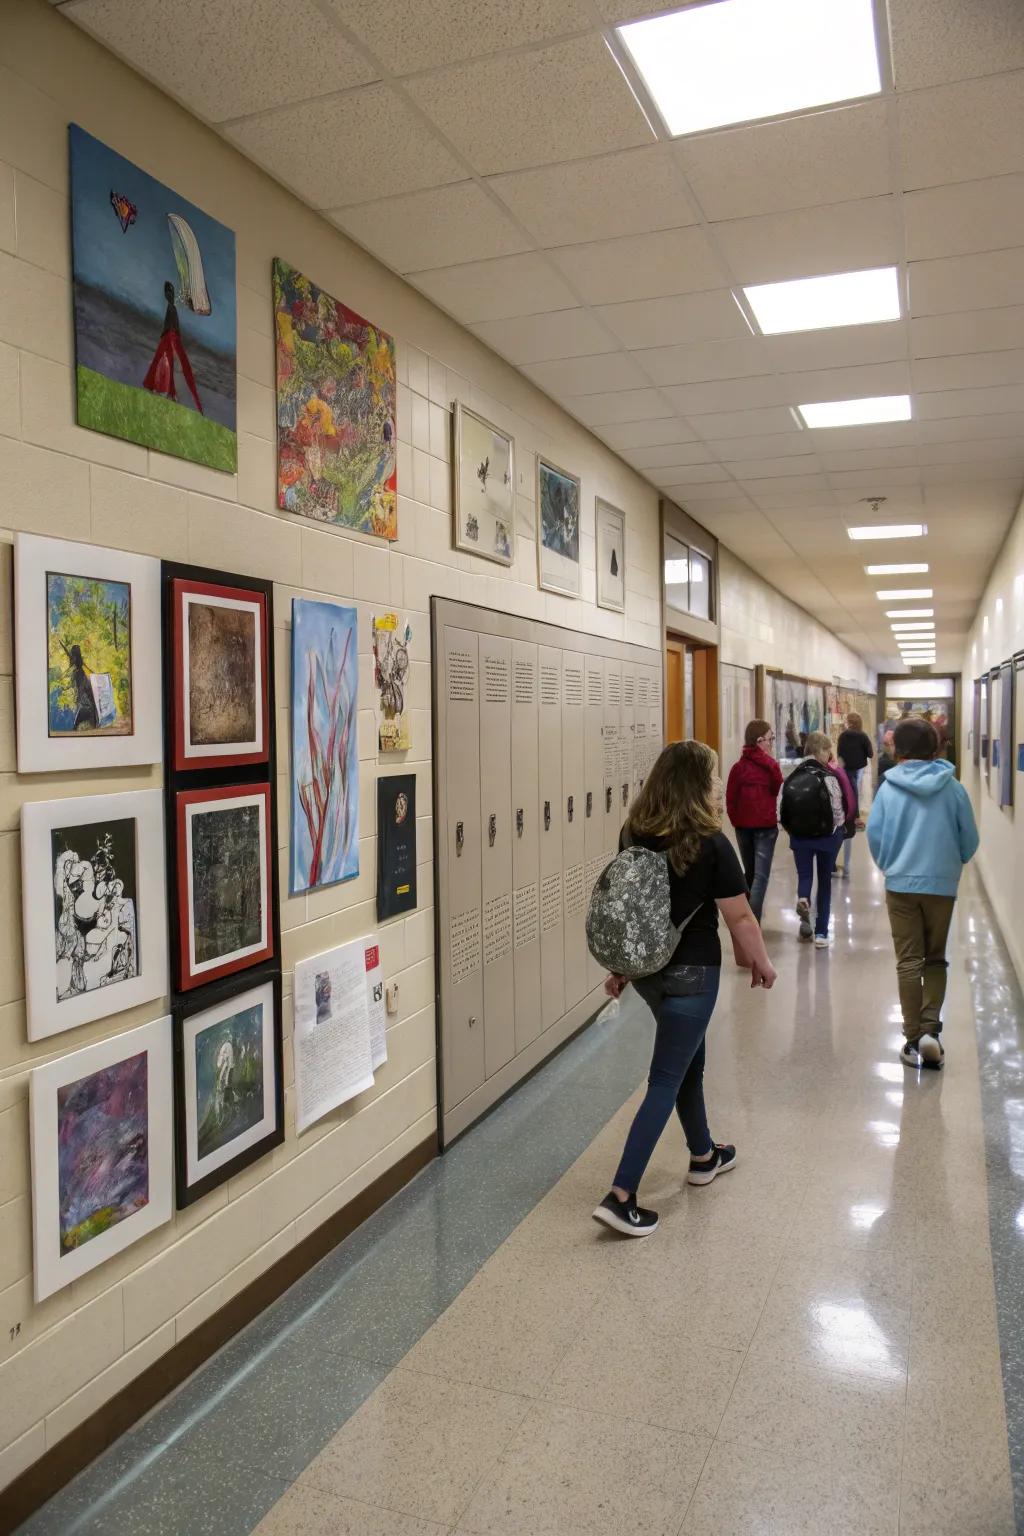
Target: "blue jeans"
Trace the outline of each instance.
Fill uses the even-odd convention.
[[[843,837],[842,831],[825,838],[807,838],[791,837],[791,847],[796,865],[798,881],[798,897],[810,900],[816,870],[817,884],[815,936],[828,936],[831,905],[831,878]]]
[[[778,826],[765,828],[736,828],[736,834],[749,893],[750,906],[756,918],[760,922],[778,834]]]
[[[638,990],[655,1009],[656,1033],[646,1095],[632,1123],[613,1185],[635,1194],[657,1143],[675,1107],[691,1156],[705,1156],[712,1148],[703,1095],[703,1075],[705,1059],[705,1037],[719,991],[720,967],[683,967],[695,990],[685,995],[663,995],[658,1001],[642,983]]]
[[[847,771],[854,791],[858,816],[860,815],[861,803],[861,784],[866,769]],[[856,837],[851,837],[844,840],[843,861],[845,870],[849,872],[853,844]]]

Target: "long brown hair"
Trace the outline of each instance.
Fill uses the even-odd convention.
[[[683,874],[698,858],[702,840],[720,830],[722,817],[721,797],[716,783],[718,762],[716,753],[703,743],[689,740],[670,744],[663,749],[629,810],[627,825],[630,835],[637,840],[658,839],[666,842],[670,860],[677,873]]]

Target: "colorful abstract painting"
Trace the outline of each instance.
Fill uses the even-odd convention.
[[[195,962],[202,965],[260,945],[264,931],[263,899],[265,848],[260,808],[255,803],[235,806],[225,805],[195,813],[191,822],[191,883]]]
[[[149,1201],[149,1144],[148,1055],[145,1051],[57,1089],[57,1126],[59,1198],[59,1247],[61,1255],[70,1253],[145,1207]]]
[[[189,740],[198,745],[228,745],[256,738],[258,721],[257,624],[254,608],[202,603],[194,598],[188,605],[189,708]]]
[[[135,977],[139,970],[139,946],[137,900],[136,822],[130,818],[60,827],[50,832],[53,876],[56,997],[58,1004]]]
[[[47,571],[46,582],[47,621],[48,731],[50,737],[127,735],[132,732],[131,583]]]
[[[392,338],[339,302],[278,258],[273,270],[276,328],[279,507],[304,516],[391,539],[397,539],[396,401],[395,345]]]
[[[237,468],[236,405],[236,273],[234,233],[77,126],[70,125],[70,147],[77,418],[79,425],[231,473]]]
[[[291,891],[295,893],[351,878],[359,874],[358,820],[359,802],[356,716],[358,699],[357,610],[334,603],[294,599],[292,611],[292,796]]]
[[[198,1155],[201,1160],[224,1148],[262,1120],[264,1115],[264,1025],[262,1004],[241,1010],[199,1032],[194,1040]]]

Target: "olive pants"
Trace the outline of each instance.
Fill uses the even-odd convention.
[[[941,1012],[946,993],[947,977],[946,945],[956,898],[932,894],[886,892],[886,900],[895,950],[899,993],[905,1038],[915,1044],[925,1032],[938,1035],[941,1029]]]

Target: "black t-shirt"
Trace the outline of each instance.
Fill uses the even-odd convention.
[[[745,878],[735,850],[722,831],[702,840],[701,850],[694,864],[681,876],[669,865],[672,922],[678,926],[692,911],[694,915],[682,933],[672,964],[719,966],[721,962],[717,900],[747,894]],[[664,840],[633,838],[633,842],[661,852],[666,845]],[[624,837],[620,837],[620,849],[624,844]]]
[[[866,767],[868,761],[873,755],[873,748],[870,738],[864,731],[845,730],[841,733],[837,746],[837,753],[847,771],[856,772]]]

